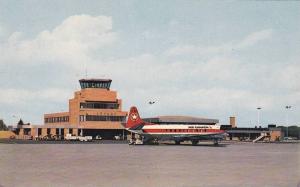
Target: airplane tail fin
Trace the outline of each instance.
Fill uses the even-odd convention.
[[[133,105],[130,109],[130,111],[127,122],[125,126],[126,129],[134,128],[139,125],[143,123],[144,121],[140,118],[137,108],[134,106]]]

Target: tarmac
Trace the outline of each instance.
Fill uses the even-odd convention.
[[[0,144],[50,144],[128,144],[128,140],[95,140],[88,142],[75,141],[57,140],[50,140],[52,141],[46,140],[31,140],[11,139],[0,139]],[[220,141],[219,145],[236,144],[243,144],[254,143],[251,141],[242,141],[228,140],[227,140]],[[300,140],[295,140],[291,141],[277,141],[273,142],[265,141],[259,141],[255,143],[263,143],[270,144],[268,143],[277,144],[287,144],[300,143]],[[213,141],[200,141],[198,145],[211,145]],[[160,145],[170,145],[174,144],[174,141],[165,141],[160,143]],[[186,142],[181,142],[182,145],[187,145],[192,144],[188,141],[184,141]]]
[[[129,146],[126,141],[104,140],[89,142],[33,141],[25,141],[14,140],[0,143],[0,186],[8,187],[73,186],[99,186],[146,187],[150,186],[191,187],[216,187],[263,186],[282,187],[297,186],[300,182],[300,144],[284,144],[230,143],[224,142],[216,147],[209,142],[193,146],[189,144],[178,145],[170,144],[139,146]]]

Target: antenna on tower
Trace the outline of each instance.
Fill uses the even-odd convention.
[[[87,68],[87,62],[85,62],[85,77],[87,78],[88,77]]]

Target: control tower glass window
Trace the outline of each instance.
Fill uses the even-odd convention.
[[[81,89],[90,88],[98,88],[105,89],[109,90],[110,89],[110,85],[112,81],[111,79],[83,79],[79,80],[81,88]]]

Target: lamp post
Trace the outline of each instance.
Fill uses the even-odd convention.
[[[289,115],[288,117],[289,111],[291,108],[291,106],[287,105],[286,107],[285,105],[286,111],[286,119],[287,133],[287,138],[289,136],[288,133],[289,133],[288,130],[288,123],[289,123],[288,119]]]
[[[155,101],[150,101],[147,103],[151,106],[157,102]],[[151,122],[151,115],[150,117],[150,124]]]
[[[17,124],[18,122],[17,120],[16,123],[13,122],[18,119],[17,118],[17,116],[16,115],[12,115],[12,124],[10,125],[14,126],[14,124],[16,124],[19,125]]]
[[[257,112],[258,110],[257,115],[257,123],[259,127],[260,124],[260,111],[262,108],[261,107],[257,107]]]

